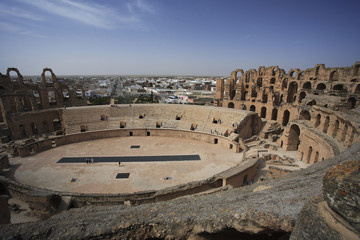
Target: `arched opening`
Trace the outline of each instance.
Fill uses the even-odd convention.
[[[348,108],[350,109],[354,109],[356,105],[356,99],[354,97],[350,97],[348,100]]]
[[[294,151],[298,150],[298,147],[300,143],[299,139],[300,135],[300,129],[297,124],[292,124],[290,128],[288,138],[288,142],[287,151]]]
[[[319,154],[318,150],[315,154],[314,163],[317,163],[319,158]]]
[[[11,82],[15,82],[20,83],[20,77],[18,73],[19,72],[17,72],[14,70],[10,70],[8,74],[9,74],[10,80]]]
[[[263,78],[259,77],[257,80],[257,86],[258,88],[262,87],[263,82]]]
[[[275,107],[272,111],[272,115],[271,120],[275,120],[276,122],[277,118],[278,111]]]
[[[344,142],[347,134],[348,129],[348,125],[346,123],[342,132],[341,141],[342,142]]]
[[[252,88],[251,96],[252,98],[256,98],[257,97],[257,93],[256,88]]]
[[[77,99],[82,100],[83,100],[84,96],[82,89],[78,89],[80,88],[76,89],[76,95]]]
[[[275,78],[271,78],[270,80],[270,84],[275,84],[275,80],[276,82]]]
[[[316,87],[317,90],[325,90],[326,89],[326,85],[323,83],[319,83]]]
[[[274,68],[272,70],[272,76],[276,76],[277,70],[278,69]]]
[[[346,87],[342,84],[338,84],[333,86],[333,90],[344,91],[346,90]]]
[[[259,69],[259,75],[264,75],[264,69],[265,68],[261,67]]]
[[[234,103],[233,102],[229,102],[228,104],[228,108],[234,108]]]
[[[291,71],[289,74],[290,77],[292,78],[296,78],[296,74],[297,75],[295,71]]]
[[[63,98],[64,102],[66,102],[70,100],[70,98],[69,91],[65,89],[62,90]]]
[[[304,92],[300,92],[299,97],[299,102],[300,104],[305,97],[306,97],[306,93]]]
[[[40,95],[38,91],[34,90],[33,91],[33,95],[35,100],[35,104],[39,107],[41,104]]]
[[[290,116],[290,112],[287,110],[285,110],[283,116],[283,118],[282,125],[285,126],[288,124]]]
[[[299,120],[310,120],[311,118],[309,111],[305,110],[302,110],[300,113]]]
[[[316,103],[316,99],[315,101],[314,99],[310,101],[306,104],[309,106],[311,106],[316,105],[317,101]]]
[[[25,138],[26,137],[26,133],[25,128],[23,124],[20,124],[19,127],[20,138]]]
[[[49,84],[53,83],[52,75],[50,71],[45,71],[44,74],[46,84],[47,83],[51,83]]]
[[[311,146],[310,146],[308,150],[307,159],[307,163],[310,163],[312,153],[312,149],[313,150]]]
[[[245,104],[244,106],[243,104],[242,109],[242,110],[246,110],[247,109]]]
[[[359,94],[360,96],[360,84],[358,84],[354,91],[354,94]]]
[[[339,75],[337,70],[333,71],[330,73],[330,75],[329,80],[332,81],[338,81],[339,79]]]
[[[323,132],[326,133],[327,133],[329,125],[330,119],[330,117],[328,116],[325,118]]]
[[[262,107],[261,110],[261,116],[259,117],[263,118],[266,118],[266,107]]]
[[[48,97],[49,105],[52,106],[56,106],[57,104],[57,102],[55,90],[51,89],[53,90],[49,90],[48,93]]]
[[[250,111],[255,112],[256,111],[256,107],[253,105],[250,106]]]
[[[318,127],[320,125],[321,121],[321,115],[319,114],[317,114],[315,123],[315,127]]]
[[[295,82],[291,82],[289,85],[287,100],[288,103],[292,103],[294,101],[294,97],[297,92],[298,86],[299,85]]]
[[[286,77],[282,82],[282,90],[286,89],[287,88],[288,80]]]
[[[268,95],[264,92],[262,95],[262,103],[267,103],[268,99]]]
[[[339,126],[339,122],[337,119],[335,122],[333,131],[332,136],[334,139],[337,135],[337,134]]]
[[[298,74],[297,80],[303,80],[303,74],[305,73],[301,72]]]
[[[310,90],[311,88],[311,82],[307,81],[309,82],[304,83],[303,85],[303,89],[305,89]]]

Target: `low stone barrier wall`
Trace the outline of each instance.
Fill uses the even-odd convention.
[[[213,144],[218,144],[224,147],[229,149],[234,152],[240,152],[240,144],[227,138],[223,136],[213,135],[208,133],[189,131],[170,129],[155,129],[120,129],[102,130],[58,136],[53,137],[49,139],[38,141],[21,146],[19,146],[18,150],[20,157],[25,157],[30,155],[34,153],[38,153],[58,146],[80,142],[99,139],[117,137],[154,136],[178,138],[200,141]]]

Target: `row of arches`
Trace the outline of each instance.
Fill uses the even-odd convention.
[[[8,68],[7,70],[6,77],[7,81],[13,83],[18,83],[21,85],[25,84],[23,76],[17,68]],[[58,81],[55,74],[54,73],[51,68],[44,68],[42,73],[41,74],[41,83],[42,85],[46,85],[47,83],[58,84]],[[33,80],[27,80],[31,82]],[[35,83],[33,82],[32,82],[33,84]]]

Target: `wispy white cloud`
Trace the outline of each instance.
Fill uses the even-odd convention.
[[[0,20],[0,30],[13,33],[35,37],[43,38],[46,36],[40,35],[29,30],[27,30],[13,24],[5,22],[1,22]]]
[[[7,6],[3,4],[0,3],[0,14],[3,16],[12,16],[17,18],[21,18],[34,21],[41,21],[44,19],[39,16],[37,16],[27,11],[14,7]]]
[[[105,29],[114,29],[120,27],[120,28],[130,24],[138,23],[140,21],[138,17],[133,14],[121,14],[117,12],[112,8],[106,6],[93,3],[89,3],[79,2],[72,0],[58,0],[54,1],[44,0],[21,0],[24,2],[47,12],[56,15],[82,23],[87,25]]]
[[[151,5],[150,5],[144,1],[142,0],[135,0],[136,6],[142,11],[150,13],[155,14],[156,12],[155,8]]]

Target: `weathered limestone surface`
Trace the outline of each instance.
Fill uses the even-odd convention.
[[[356,143],[349,150],[338,156],[315,164],[306,169],[291,173],[283,177],[266,182],[259,183],[241,188],[205,195],[194,195],[155,204],[145,204],[137,206],[85,207],[77,209],[73,209],[44,221],[12,225],[5,225],[0,228],[0,235],[5,239],[13,238],[32,239],[108,239],[112,238],[123,239],[148,239],[152,238],[165,239],[209,239],[219,233],[229,231],[235,231],[250,234],[269,234],[287,236],[293,230],[300,211],[309,199],[314,199],[319,202],[322,194],[322,179],[327,169],[335,165],[350,159],[360,159],[360,143]],[[310,209],[310,215],[315,210]],[[327,237],[332,233],[327,232]]]
[[[320,196],[306,204],[300,214],[293,232],[292,231],[291,240],[300,239],[360,239],[359,222],[359,196],[360,184],[359,171],[360,161],[357,156],[353,156],[355,160],[348,161],[335,166],[327,171],[323,179],[323,196]]]
[[[356,159],[348,162],[343,163],[334,167],[328,171],[324,177],[323,188],[323,193],[324,197],[331,209],[338,213],[340,215],[355,228],[360,232],[360,164],[360,160]]]

